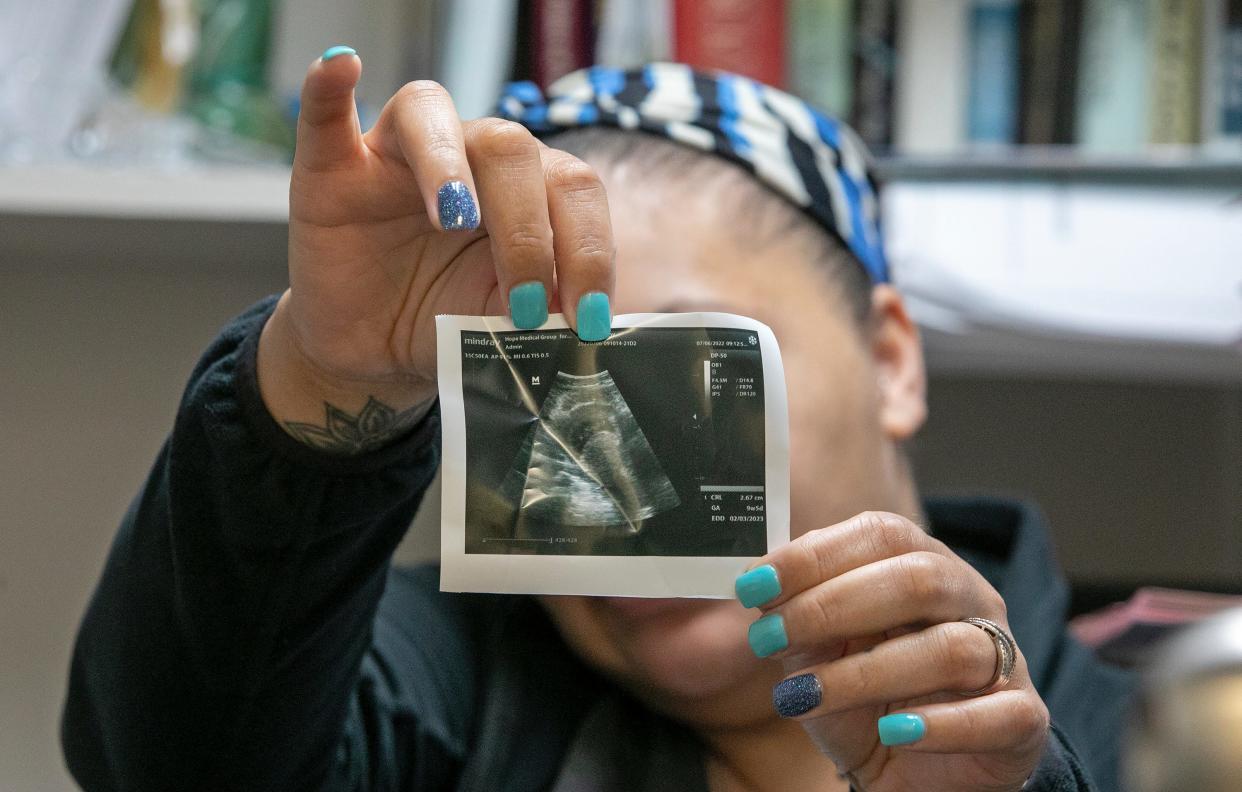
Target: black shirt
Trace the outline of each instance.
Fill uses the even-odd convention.
[[[269,298],[226,327],[194,369],[172,431],[138,497],[127,512],[78,635],[62,726],[63,747],[72,774],[86,790],[454,790],[468,792],[707,789],[697,743],[687,729],[650,713],[599,678],[576,659],[531,597],[440,593],[435,568],[392,569],[390,559],[438,465],[438,418],[434,413],[405,440],[360,457],[327,456],[293,440],[269,416],[259,396],[255,372],[258,335],[275,302]],[[1103,665],[1065,633],[1066,586],[1056,571],[1039,514],[1026,506],[992,501],[928,502],[931,531],[976,567],[1007,600],[1011,627],[1056,724],[1032,790],[1117,789],[1117,749],[1132,683],[1130,675]]]

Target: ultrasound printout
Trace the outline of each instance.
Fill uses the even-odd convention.
[[[636,596],[730,596],[733,578],[752,560],[788,539],[788,436],[783,373],[774,337],[766,326],[741,316],[699,313],[619,316],[607,341],[586,344],[556,315],[541,330],[520,331],[500,317],[438,317],[438,344],[444,447],[442,534],[442,586],[443,590]]]

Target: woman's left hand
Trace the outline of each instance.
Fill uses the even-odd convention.
[[[1049,711],[1033,686],[1019,650],[1009,680],[975,696],[967,692],[989,687],[997,674],[998,648],[989,633],[961,619],[980,616],[1008,630],[1004,599],[977,571],[910,520],[892,513],[865,513],[839,524],[810,532],[762,558],[738,583],[743,604],[759,604],[765,615],[751,627],[750,642],[757,655],[778,657],[788,676],[774,692],[774,704],[788,716],[797,718],[819,747],[860,790],[1018,790],[1036,767],[1048,739]]]

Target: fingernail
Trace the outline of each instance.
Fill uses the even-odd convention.
[[[784,680],[773,688],[773,704],[778,714],[782,717],[789,718],[801,715],[820,705],[822,698],[822,686],[815,674],[805,673]]]
[[[343,45],[332,46],[325,50],[321,57],[321,61],[327,61],[340,55],[356,55],[356,50],[351,47]]]
[[[591,342],[604,340],[610,335],[611,327],[611,314],[608,294],[601,292],[589,292],[581,296],[578,304],[577,315],[578,335],[581,340]]]
[[[759,619],[750,626],[748,634],[748,641],[755,654],[761,658],[767,657],[788,647],[788,642],[783,617],[778,614],[769,614]]]
[[[776,598],[780,594],[781,589],[775,568],[768,563],[745,572],[735,580],[735,592],[742,605],[747,608],[758,607]]]
[[[548,316],[546,290],[544,284],[539,281],[529,281],[516,286],[510,291],[509,302],[512,321],[517,328],[525,330],[538,328],[546,321]]]
[[[463,182],[455,180],[445,183],[438,191],[438,209],[440,225],[445,230],[473,230],[479,226],[479,213],[472,193]]]
[[[905,745],[917,742],[925,736],[926,730],[926,724],[921,715],[904,713],[886,715],[880,718],[877,723],[880,742],[887,746],[894,746]]]

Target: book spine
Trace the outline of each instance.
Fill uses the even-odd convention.
[[[534,50],[533,61],[535,79],[538,84],[546,87],[560,77],[590,64],[593,41],[590,30],[592,23],[587,0],[534,0],[533,7]]]
[[[1148,103],[1148,62],[1147,47],[1148,31],[1147,0],[1085,0],[1080,48],[1075,129],[1075,140],[1087,150],[1116,152],[1138,148],[1146,142]]]
[[[432,16],[439,59],[438,78],[450,93],[459,114],[465,120],[493,113],[502,84],[512,77],[514,47],[519,38],[516,34],[518,6],[517,0],[456,0],[455,3],[438,6]]]
[[[1199,0],[1151,0],[1151,100],[1149,118],[1149,141],[1156,144],[1193,144],[1199,141],[1201,42],[1202,24],[1201,20],[1202,4]]]
[[[847,117],[851,106],[853,85],[853,41],[851,0],[790,0],[788,11],[789,85],[793,92],[832,115],[842,118]]]
[[[897,25],[897,10],[895,0],[868,0],[857,7],[856,40],[854,55],[855,84],[851,120],[852,125],[861,138],[874,152],[891,148],[893,137],[893,94],[896,60],[894,48]]]
[[[1219,111],[1220,123],[1220,135],[1226,139],[1242,143],[1242,0],[1228,0],[1226,12],[1225,31],[1222,37],[1222,97]]]
[[[1023,3],[1020,10],[1020,119],[1018,137],[1022,144],[1047,145],[1053,142],[1056,112],[1057,79],[1059,75],[1058,55],[1061,20],[1064,10],[1064,0],[1045,0],[1039,3]]]
[[[1242,0],[1209,0],[1204,24],[1205,52],[1203,140],[1213,147],[1224,147],[1236,151],[1242,144]]]
[[[1052,143],[1057,144],[1071,144],[1075,142],[1075,132],[1077,105],[1077,85],[1080,66],[1081,38],[1084,0],[1065,0],[1065,12],[1062,18],[1060,30],[1060,44],[1057,57],[1059,65],[1055,105],[1055,114]]]
[[[1023,144],[1042,145],[1072,143],[1074,134],[1073,122],[1081,14],[1081,0],[1042,0],[1037,3],[1022,3],[1020,14],[1020,101],[1018,138]]]
[[[970,15],[969,95],[968,103],[967,136],[972,143],[1009,144],[1016,142],[1018,113],[1019,7],[1017,0],[976,0]]]
[[[743,75],[777,87],[785,85],[785,0],[773,0],[760,3],[737,0],[674,0],[674,52],[676,60],[700,69],[719,69]]]
[[[401,34],[403,80],[429,79],[442,80],[443,77],[438,67],[440,56],[437,45],[442,39],[437,36],[437,7],[428,0],[417,0],[401,4]]]
[[[625,68],[633,68],[649,62],[669,60],[671,51],[670,30],[670,0],[608,0],[599,9],[599,27],[596,42],[596,64]]]
[[[943,154],[960,150],[966,142],[967,52],[970,0],[903,0],[898,15],[897,65],[894,89],[895,99],[895,149],[904,154]]]

